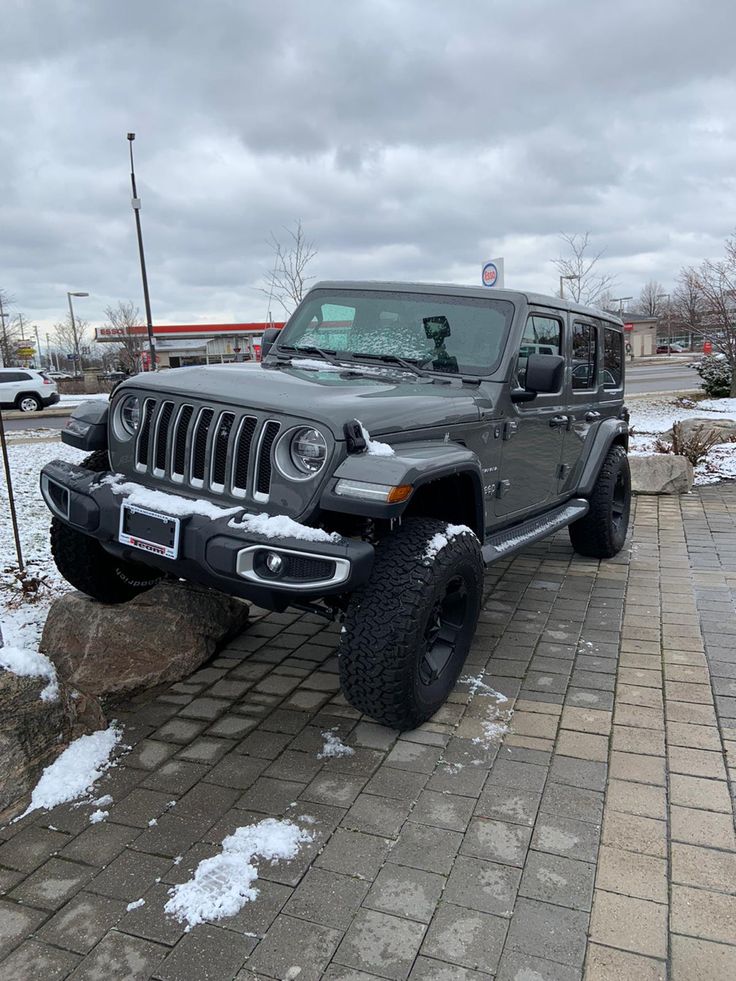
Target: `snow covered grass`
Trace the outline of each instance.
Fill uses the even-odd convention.
[[[659,398],[650,397],[630,398],[627,402],[631,415],[630,424],[634,432],[630,440],[630,455],[648,455],[654,453],[657,438],[670,430],[675,422],[693,418],[736,419],[736,399],[706,399],[699,401],[692,399],[673,399],[670,395]],[[724,479],[736,479],[736,444],[718,444],[710,450],[706,459],[695,468],[694,481],[696,485],[714,483]]]
[[[321,732],[324,741],[324,745],[317,758],[320,759],[345,757],[354,755],[354,749],[344,744],[336,733],[336,728]]]
[[[302,844],[313,841],[311,834],[290,821],[267,818],[253,825],[238,828],[222,841],[222,852],[199,863],[192,879],[173,888],[164,910],[186,924],[188,929],[197,924],[235,915],[244,905],[257,897],[259,891],[253,884],[258,876],[257,859],[273,862],[295,858]]]
[[[49,535],[50,515],[39,491],[39,471],[45,463],[55,458],[77,463],[84,457],[85,453],[58,442],[9,445],[8,450],[15,497],[21,543],[29,577],[38,577],[41,581],[33,603],[24,598],[22,583],[17,574],[17,564],[9,515],[8,494],[4,472],[0,466],[0,623],[5,645],[3,652],[7,662],[4,666],[19,673],[36,673],[52,682],[52,674],[37,652],[40,635],[50,605],[55,596],[70,588],[59,575],[50,555]],[[9,664],[11,657],[15,666]]]
[[[429,541],[423,556],[423,559],[430,561],[434,560],[440,551],[447,546],[452,539],[464,534],[469,534],[474,536],[474,532],[468,526],[448,524],[445,529],[444,533],[440,532],[436,533]]]
[[[51,809],[57,805],[75,800],[89,793],[97,780],[112,765],[110,757],[122,736],[122,731],[114,722],[109,728],[82,736],[72,742],[54,762],[45,768],[32,794],[31,802],[20,818],[38,809]]]

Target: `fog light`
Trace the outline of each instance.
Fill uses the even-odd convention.
[[[265,560],[268,570],[275,575],[279,574],[283,568],[284,562],[281,556],[275,553],[269,552],[267,555]]]

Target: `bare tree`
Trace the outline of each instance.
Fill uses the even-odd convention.
[[[566,245],[566,252],[552,261],[565,284],[565,293],[577,302],[590,305],[597,305],[602,297],[615,285],[616,277],[598,271],[598,264],[605,252],[605,248],[597,252],[592,251],[589,232],[572,234],[562,233],[560,237]]]
[[[75,315],[73,324],[70,314],[67,314],[63,321],[54,324],[53,332],[55,343],[64,352],[64,356],[75,352],[78,344],[80,349],[89,342],[89,322]],[[76,366],[81,369],[82,365]]]
[[[147,334],[134,332],[134,328],[141,326],[141,317],[139,308],[131,301],[118,301],[117,306],[108,306],[105,311],[107,322],[105,326],[115,331],[118,344],[114,352],[125,371],[136,372],[140,370],[141,355],[147,348]]]
[[[14,298],[5,290],[0,287],[0,366],[9,366],[15,358],[16,344],[19,336],[17,321],[10,315],[9,308],[14,304]]]
[[[671,310],[673,323],[679,328],[702,336],[705,323],[705,307],[704,298],[698,284],[698,278],[696,272],[691,269],[683,269],[680,274],[671,298]]]
[[[644,286],[641,291],[635,308],[637,313],[649,317],[657,317],[661,316],[666,305],[667,294],[662,284],[655,280],[649,280]]]
[[[287,236],[284,244],[271,232],[269,243],[273,252],[274,263],[271,271],[266,278],[267,286],[258,290],[269,297],[269,308],[271,299],[277,299],[287,315],[300,303],[308,287],[307,283],[315,277],[306,275],[307,268],[317,254],[317,250],[313,242],[308,240],[304,231],[301,220],[297,220],[293,229],[284,228]]]
[[[731,370],[730,397],[736,397],[736,235],[726,240],[724,258],[717,260],[705,260],[698,268],[685,270],[684,275],[690,278],[691,287],[700,295],[703,312],[703,319],[699,329],[701,333],[707,334],[717,349],[725,355]]]

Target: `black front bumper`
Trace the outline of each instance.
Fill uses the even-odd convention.
[[[127,496],[114,491],[108,475],[58,460],[46,464],[41,473],[41,491],[51,512],[71,527],[98,540],[104,549],[113,555],[159,569],[171,575],[200,583],[229,594],[248,599],[268,609],[283,609],[290,604],[312,602],[327,597],[350,593],[369,578],[373,565],[374,549],[369,543],[342,538],[337,542],[314,542],[292,537],[269,538],[231,526],[247,513],[244,509],[213,518],[194,513],[181,516],[178,555],[173,560],[119,542],[121,507]],[[273,576],[265,566],[264,557],[269,551],[283,558],[286,570],[298,570],[299,578],[280,579]],[[167,514],[165,507],[157,505],[151,509]]]

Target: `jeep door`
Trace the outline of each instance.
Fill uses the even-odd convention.
[[[566,396],[570,421],[564,434],[559,487],[561,493],[572,492],[577,485],[597,428],[604,419],[617,415],[623,393],[623,336],[621,331],[592,318],[575,314],[570,316],[570,326],[566,345],[571,366],[568,376]]]
[[[564,428],[567,422],[563,385],[557,393],[539,394],[530,402],[510,403],[503,426],[503,443],[500,468],[500,480],[496,487],[495,516],[504,517],[541,507],[558,497],[558,472],[561,458]],[[531,309],[528,313],[509,388],[524,388],[527,358],[530,352],[558,355],[563,351],[565,316],[561,311]]]

